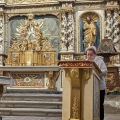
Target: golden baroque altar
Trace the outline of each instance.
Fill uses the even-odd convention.
[[[44,41],[40,47],[40,45],[36,45],[36,50],[33,50],[32,46],[33,47],[34,47],[34,43],[30,42],[31,41],[26,41],[26,45],[24,49],[27,49],[23,51],[21,49],[23,45],[22,43],[21,46],[16,42],[12,44],[11,48],[8,52],[8,57],[5,61],[5,65],[8,66],[57,66],[57,62],[56,53],[53,49],[51,45],[48,41]],[[32,48],[29,48],[30,47]]]
[[[5,65],[8,66],[57,66],[57,63],[56,52],[53,48],[52,43],[51,45],[47,38],[43,38],[43,32],[42,34],[41,29],[44,23],[42,22],[41,24],[35,21],[34,19],[34,15],[30,13],[29,15],[28,13],[28,20],[24,20],[24,21],[21,25],[16,28],[16,32],[15,35],[14,40],[10,46],[8,51],[7,53],[8,57],[9,58],[5,59]]]

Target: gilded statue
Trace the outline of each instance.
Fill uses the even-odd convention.
[[[96,22],[98,21],[98,15],[94,13],[86,13],[82,15],[82,19],[84,23],[83,29],[84,31],[84,44],[85,42],[88,46],[85,47],[92,46],[94,45],[96,41],[97,29],[95,23]]]

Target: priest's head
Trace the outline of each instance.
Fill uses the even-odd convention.
[[[87,60],[94,60],[96,56],[96,47],[95,46],[91,46],[85,49],[86,56],[87,58]]]

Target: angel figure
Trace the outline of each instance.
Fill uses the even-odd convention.
[[[90,44],[90,46],[93,46],[96,41],[96,37],[97,31],[95,23],[96,22],[98,21],[98,15],[97,15],[93,13],[91,13],[87,14],[89,13],[85,14],[82,16],[82,19],[84,23],[83,30],[84,28],[84,42]]]

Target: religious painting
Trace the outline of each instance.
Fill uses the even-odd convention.
[[[93,115],[94,119],[99,118],[100,113],[99,109],[100,111],[100,83],[98,82],[100,82],[98,78],[94,75],[94,94],[93,98],[94,96],[93,103],[94,107],[93,105],[94,111],[93,110],[94,113],[94,117]]]
[[[12,77],[12,87],[32,87],[43,88],[44,86],[44,74],[43,73],[37,74],[31,74],[17,73],[19,74],[15,73],[15,75],[13,72]]]
[[[92,12],[87,12],[83,14],[82,14],[80,18],[80,44],[81,52],[84,52],[85,48],[89,47],[90,46],[94,46],[98,47],[100,40],[100,18],[96,13]]]

